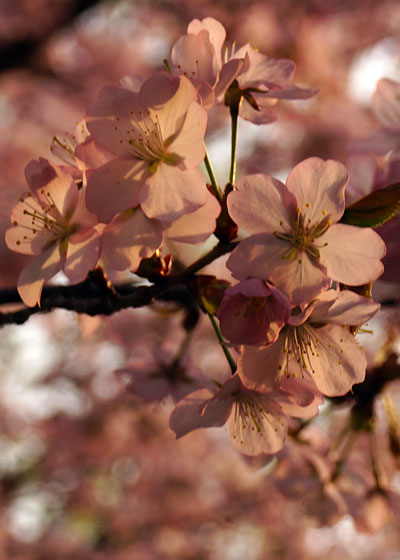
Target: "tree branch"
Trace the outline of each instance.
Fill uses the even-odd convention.
[[[67,309],[92,316],[99,315],[109,315],[122,309],[142,307],[148,305],[156,300],[175,301],[185,308],[193,306],[193,299],[189,304],[188,297],[187,282],[201,269],[212,262],[217,258],[232,251],[239,242],[219,243],[209,252],[178,274],[167,277],[160,277],[159,281],[149,286],[141,286],[123,285],[111,287],[104,277],[100,269],[91,272],[86,280],[79,284],[71,286],[47,286],[43,289],[40,306],[30,308],[26,307],[16,311],[0,313],[0,327],[7,324],[22,324],[32,315],[38,313],[47,313],[57,308]],[[22,303],[16,289],[7,289],[0,291],[0,305]]]

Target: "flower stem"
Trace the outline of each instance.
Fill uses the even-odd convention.
[[[221,204],[222,200],[222,195],[217,183],[211,163],[208,154],[206,150],[205,153],[204,161],[210,180],[212,186],[216,197]]]
[[[214,316],[212,314],[208,313],[210,320],[219,341],[221,345],[223,351],[226,357],[228,362],[231,369],[232,375],[234,375],[236,371],[237,367],[235,362],[226,345],[225,345],[223,336],[217,323]]]
[[[231,112],[230,110],[232,120],[231,137],[231,161],[229,177],[229,182],[233,185],[235,184],[236,176],[236,150],[237,144],[238,122],[238,107],[234,106],[236,107],[231,107]]]

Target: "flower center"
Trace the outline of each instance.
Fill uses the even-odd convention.
[[[58,210],[50,193],[42,189],[41,195],[45,198],[47,205],[42,204],[29,193],[25,198],[21,198],[20,201],[23,205],[23,219],[21,222],[14,220],[12,225],[18,226],[27,232],[22,237],[22,238],[16,241],[17,246],[26,243],[31,243],[35,236],[45,233],[50,244],[57,240],[61,242],[74,232],[76,227],[68,223]]]
[[[318,222],[312,224],[310,218],[307,218],[297,207],[297,217],[290,231],[281,232],[275,231],[274,234],[277,238],[285,241],[290,244],[289,248],[284,251],[281,258],[286,259],[295,260],[300,252],[306,251],[308,255],[314,259],[319,259],[320,255],[318,246],[314,243],[316,239],[322,236],[328,230],[332,223],[330,219],[326,215],[326,211],[321,211],[324,217]],[[305,207],[309,208],[311,206],[308,202]],[[323,246],[327,246],[326,242]]]
[[[311,373],[315,373],[314,360],[320,356],[319,351],[319,346],[320,342],[317,335],[316,331],[306,323],[295,327],[289,326],[286,327],[286,338],[283,350],[283,363],[278,366],[281,374],[288,376],[297,376],[297,374],[290,372],[290,361],[293,359],[298,363],[301,369],[306,369]]]
[[[241,391],[235,395],[237,399],[234,403],[234,432],[232,435],[233,439],[239,438],[240,444],[244,444],[244,434],[246,429],[257,432],[260,437],[263,437],[263,422],[266,421],[271,423],[271,415],[252,393],[245,394]],[[276,426],[273,430],[277,431]]]

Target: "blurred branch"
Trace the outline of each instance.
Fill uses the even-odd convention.
[[[47,27],[37,36],[33,38],[29,37],[22,39],[0,43],[0,72],[21,67],[28,67],[37,71],[41,68],[35,62],[35,58],[38,52],[42,49],[53,33],[72,25],[77,17],[82,13],[101,2],[101,0],[74,0],[64,12],[54,20],[52,27]]]
[[[111,286],[100,269],[91,272],[86,280],[79,284],[71,286],[45,286],[42,293],[41,306],[29,307],[10,312],[0,313],[0,326],[8,324],[22,324],[32,315],[39,313],[47,313],[57,308],[67,309],[92,316],[99,315],[109,315],[122,309],[143,307],[152,303],[157,300],[172,301],[179,303],[184,309],[193,306],[193,299],[188,292],[187,283],[198,271],[219,257],[232,251],[236,247],[237,242],[231,243],[219,243],[209,252],[178,274],[160,278],[157,282],[149,286],[135,286],[129,285]],[[0,305],[22,303],[16,289],[0,290]]]

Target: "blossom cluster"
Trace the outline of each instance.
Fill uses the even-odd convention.
[[[23,194],[11,215],[12,225],[5,234],[8,248],[32,256],[18,280],[18,291],[25,305],[39,307],[44,284],[62,270],[72,284],[84,281],[90,271],[101,265],[108,273],[137,272],[144,259],[170,251],[171,241],[198,245],[216,233],[222,243],[236,242],[226,263],[226,275],[233,279],[215,310],[224,339],[221,343],[232,365],[231,351],[237,354],[237,362],[227,380],[196,380],[196,391],[190,392],[194,384],[186,383],[186,395],[177,402],[169,424],[179,437],[196,428],[227,425],[235,445],[245,454],[277,453],[284,444],[291,417],[306,419],[316,415],[324,397],[343,395],[364,379],[367,365],[365,355],[354,336],[358,328],[377,313],[379,304],[351,289],[374,282],[383,272],[384,242],[373,229],[340,222],[345,211],[346,168],[340,162],[311,157],[296,165],[284,183],[265,174],[248,175],[236,181],[236,131],[239,116],[259,125],[276,121],[278,100],[312,98],[319,90],[302,88],[292,83],[295,66],[291,60],[268,58],[248,44],[238,49],[224,49],[226,34],[222,25],[213,18],[192,21],[173,47],[167,69],[145,79],[129,75],[116,86],[105,86],[88,106],[86,114],[71,141],[54,139],[52,153],[63,161],[59,165],[42,158],[27,165],[25,173],[30,191]],[[228,109],[232,120],[232,153],[229,186],[224,193],[216,183],[204,144],[210,111]],[[146,394],[145,379],[131,383],[137,393]],[[221,235],[221,219],[232,226],[229,233]],[[204,160],[211,185],[200,167]]]

